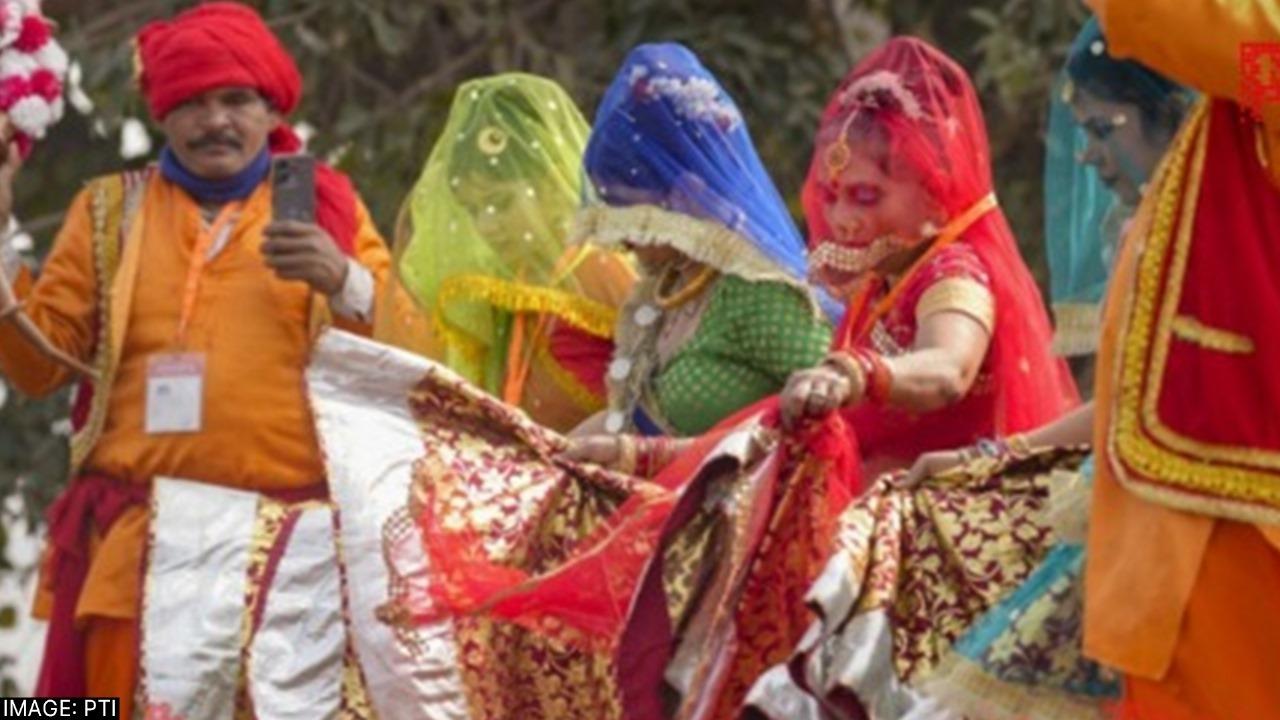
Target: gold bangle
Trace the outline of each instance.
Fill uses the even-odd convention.
[[[1025,433],[1019,433],[1008,436],[1005,440],[1006,444],[1015,457],[1022,458],[1028,457],[1034,452]]]
[[[617,454],[616,469],[625,474],[632,475],[636,472],[638,450],[635,441],[630,435],[615,435]]]
[[[827,355],[823,363],[841,374],[850,382],[865,389],[867,378],[866,373],[860,362],[849,353],[838,351]],[[851,392],[850,399],[855,395]]]

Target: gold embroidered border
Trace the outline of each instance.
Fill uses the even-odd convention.
[[[1157,412],[1165,375],[1174,322],[1180,302],[1192,241],[1192,233],[1201,186],[1201,181],[1207,148],[1210,122],[1206,110],[1200,137],[1195,151],[1188,190],[1184,197],[1172,259],[1168,268],[1167,291],[1155,334],[1146,339],[1151,345],[1151,382],[1147,387],[1142,407],[1143,421],[1155,438],[1182,454],[1211,461],[1224,462],[1280,471],[1280,452],[1202,442],[1184,436],[1163,424]],[[1149,259],[1154,275],[1150,278],[1154,304],[1164,258],[1144,258],[1144,273]],[[1256,475],[1255,480],[1272,484],[1272,503],[1280,503],[1280,479],[1270,473]],[[1222,469],[1217,465],[1204,464],[1201,472],[1216,472]],[[1168,246],[1169,234],[1166,230],[1164,244]]]
[[[449,278],[441,284],[436,303],[441,312],[451,302],[481,301],[503,310],[514,313],[541,313],[554,315],[581,330],[603,338],[612,337],[618,311],[607,305],[585,297],[554,288],[530,285],[481,275],[468,274]]]
[[[993,332],[995,316],[995,300],[990,290],[977,281],[968,278],[951,277],[942,280],[930,286],[921,296],[916,305],[915,314],[918,323],[932,315],[943,312],[958,312],[971,317],[985,328],[989,333]]]
[[[236,706],[233,713],[236,720],[253,720],[252,701],[249,694],[248,682],[251,659],[250,649],[255,632],[254,617],[265,591],[266,573],[272,549],[277,542],[288,512],[284,504],[260,495],[248,550],[249,558],[246,570],[245,602],[241,618],[240,644],[241,670],[237,679]]]
[[[557,361],[546,343],[539,343],[536,353],[537,360],[559,390],[579,409],[585,412],[593,413],[605,408],[605,399],[595,394]]]
[[[91,197],[92,235],[91,239],[94,263],[98,325],[92,366],[99,376],[94,382],[88,417],[83,428],[72,437],[70,443],[70,470],[75,474],[93,449],[104,427],[109,394],[114,377],[114,370],[110,345],[111,287],[120,259],[120,230],[124,212],[124,179],[120,174],[97,179],[92,185]]]
[[[1256,349],[1252,339],[1244,335],[1205,325],[1192,316],[1178,314],[1172,322],[1172,332],[1178,338],[1208,349],[1229,354],[1251,354]]]
[[[744,236],[720,223],[693,217],[651,205],[636,205],[626,207],[592,206],[578,212],[571,235],[571,242],[588,242],[607,247],[621,246],[624,242],[643,246],[666,245],[674,248],[696,261],[720,271],[751,281],[776,281],[800,288],[817,312],[816,298],[804,282],[789,275]]]
[[[1073,302],[1053,303],[1054,328],[1053,351],[1056,355],[1070,357],[1093,354],[1097,352],[1099,342],[1101,313],[1099,303]]]
[[[92,362],[98,378],[92,385],[94,391],[90,402],[89,415],[83,428],[71,437],[69,472],[75,475],[98,441],[105,423],[110,389],[114,381],[117,348],[112,346],[114,315],[112,299],[115,280],[122,263],[125,235],[133,224],[149,181],[154,171],[154,165],[143,169],[100,177],[91,182],[92,253],[94,265],[96,303],[99,323]]]
[[[344,551],[341,522],[336,506],[329,514],[333,533],[335,561],[337,562],[344,633],[344,646],[340,702],[338,720],[376,720],[377,716],[369,697],[368,686],[353,643],[354,625],[350,604],[349,581]]]
[[[1137,271],[1136,285],[1126,309],[1127,321],[1122,343],[1115,407],[1116,424],[1110,443],[1117,457],[1139,475],[1136,479],[1121,469],[1117,476],[1136,494],[1167,505],[1255,522],[1280,522],[1280,483],[1273,472],[1254,468],[1280,469],[1280,454],[1255,448],[1226,446],[1200,442],[1181,436],[1159,420],[1158,406],[1173,324],[1190,249],[1191,235],[1208,141],[1208,100],[1198,104],[1169,158],[1156,202],[1154,222]],[[1167,282],[1170,291],[1160,298],[1166,259],[1169,263]]]
[[[480,362],[483,347],[447,321],[444,310],[449,304],[457,302],[484,302],[507,312],[544,313],[553,315],[588,333],[605,338],[612,337],[618,313],[615,309],[591,299],[553,288],[536,286],[503,280],[487,276],[467,274],[449,278],[442,283],[437,296],[432,322],[439,328],[445,344],[457,350],[472,363]]]
[[[986,668],[952,649],[920,684],[921,690],[956,712],[964,713],[964,717],[1005,717],[1010,709],[1016,708],[1019,714],[1032,710],[1038,720],[1104,720],[1112,715],[1106,711],[1105,701],[1082,693],[1078,694],[1047,684],[1042,685],[1001,680]]]

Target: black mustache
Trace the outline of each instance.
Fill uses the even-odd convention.
[[[225,135],[207,135],[192,141],[188,145],[189,149],[197,150],[212,146],[223,145],[239,150],[242,146],[239,140],[233,137]]]

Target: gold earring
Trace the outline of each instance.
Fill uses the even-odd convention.
[[[834,180],[839,174],[848,164],[851,157],[851,152],[844,138],[842,137],[827,149],[824,159],[828,176],[828,180]]]
[[[1065,103],[1070,104],[1074,98],[1075,92],[1075,87],[1073,82],[1069,77],[1063,84],[1061,90],[1061,100]]]

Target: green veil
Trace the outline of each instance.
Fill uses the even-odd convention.
[[[446,125],[403,209],[395,255],[398,280],[404,291],[425,315],[435,342],[429,354],[496,395],[503,381],[516,313],[548,313],[578,329],[607,339],[611,334],[616,311],[582,296],[572,272],[585,253],[567,252],[566,235],[581,198],[581,162],[589,127],[569,95],[552,80],[516,72],[468,81],[457,90]]]

